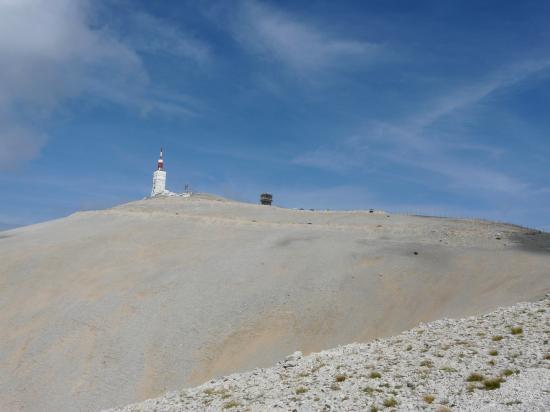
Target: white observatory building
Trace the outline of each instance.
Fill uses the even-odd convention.
[[[163,149],[161,147],[159,158],[157,162],[157,167],[153,174],[153,183],[150,197],[163,196],[169,196],[190,197],[192,194],[187,185],[185,191],[182,193],[175,193],[170,191],[166,189],[166,178],[167,174],[164,168]]]
[[[164,170],[163,151],[162,147],[160,151],[160,156],[157,162],[157,168],[153,174],[153,184],[151,193],[151,197],[159,195],[166,194],[166,171]]]

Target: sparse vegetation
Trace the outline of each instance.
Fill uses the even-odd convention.
[[[489,355],[493,356],[497,356],[498,355],[498,351],[494,349],[493,349],[489,351]]]
[[[492,390],[500,388],[500,385],[503,381],[503,379],[499,377],[497,378],[487,379],[483,381],[483,385],[484,389],[488,390]]]
[[[506,376],[510,376],[510,375],[514,374],[514,371],[510,369],[507,369],[502,372],[502,375]]]
[[[343,374],[339,374],[335,376],[336,383],[337,382],[341,382],[345,381],[347,377],[345,377],[347,376]]]
[[[370,378],[374,379],[381,378],[381,374],[380,373],[376,371],[372,371],[369,376]]]
[[[295,391],[296,394],[302,394],[307,392],[308,390],[308,389],[302,386],[303,387],[298,387]]]
[[[435,400],[435,396],[431,395],[428,394],[423,397],[423,399],[426,403],[430,404]]]
[[[503,339],[503,336],[499,335],[496,335],[492,337],[492,341],[499,341]]]
[[[223,404],[223,408],[226,409],[235,408],[241,405],[236,401],[234,400],[231,401],[227,402]]]
[[[472,373],[467,377],[466,381],[469,382],[479,382],[484,380],[485,379],[484,376],[478,373]]]
[[[386,407],[395,407],[397,405],[397,401],[393,398],[388,398],[383,401],[383,405]]]
[[[420,366],[431,368],[433,367],[433,362],[430,360],[423,360],[420,364]]]
[[[523,332],[523,328],[519,326],[513,326],[515,327],[511,327],[511,334],[514,335],[522,334]]]

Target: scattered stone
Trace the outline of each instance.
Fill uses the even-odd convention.
[[[245,410],[258,411],[279,409],[292,411],[333,410],[359,411],[389,408],[409,411],[430,408],[437,411],[550,411],[550,358],[547,345],[550,321],[550,294],[536,303],[522,303],[481,316],[462,319],[444,319],[419,326],[402,334],[361,344],[352,344],[305,356],[297,351],[270,369],[259,369],[212,380],[200,386],[121,408],[110,412],[221,410]]]

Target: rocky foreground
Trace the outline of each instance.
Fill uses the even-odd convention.
[[[259,369],[211,380],[201,386],[176,392],[169,392],[165,396],[111,411],[133,412],[138,411],[227,410],[375,410],[498,411],[550,411],[550,294],[536,303],[522,303],[495,311],[482,316],[463,319],[446,319],[424,324],[394,337],[379,339],[363,344],[352,344],[305,356],[298,351],[270,369]]]

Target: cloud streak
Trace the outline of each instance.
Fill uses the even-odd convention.
[[[276,61],[282,64],[287,68],[299,74],[316,72],[317,73],[333,69],[349,67],[350,63],[363,64],[368,63],[380,50],[379,46],[368,42],[342,38],[301,19],[297,18],[271,6],[254,1],[241,1],[237,10],[232,16],[229,26],[234,38],[248,51],[269,61]]]
[[[476,153],[488,159],[497,159],[504,152],[499,148],[468,141],[465,136],[452,134],[452,140],[446,139],[448,132],[442,133],[440,129],[441,123],[455,116],[469,111],[495,94],[505,92],[527,81],[550,68],[550,60],[545,59],[513,65],[498,71],[482,81],[457,88],[454,92],[436,98],[422,110],[415,111],[394,122],[374,122],[369,125],[361,138],[342,142],[330,152],[321,147],[296,157],[294,163],[332,170],[350,170],[365,166],[369,160],[384,159],[393,163],[425,170],[447,179],[451,189],[458,191],[471,190],[481,193],[495,193],[507,195],[518,195],[531,189],[529,184],[500,170],[495,169],[486,164],[481,166],[469,160],[462,152]]]

